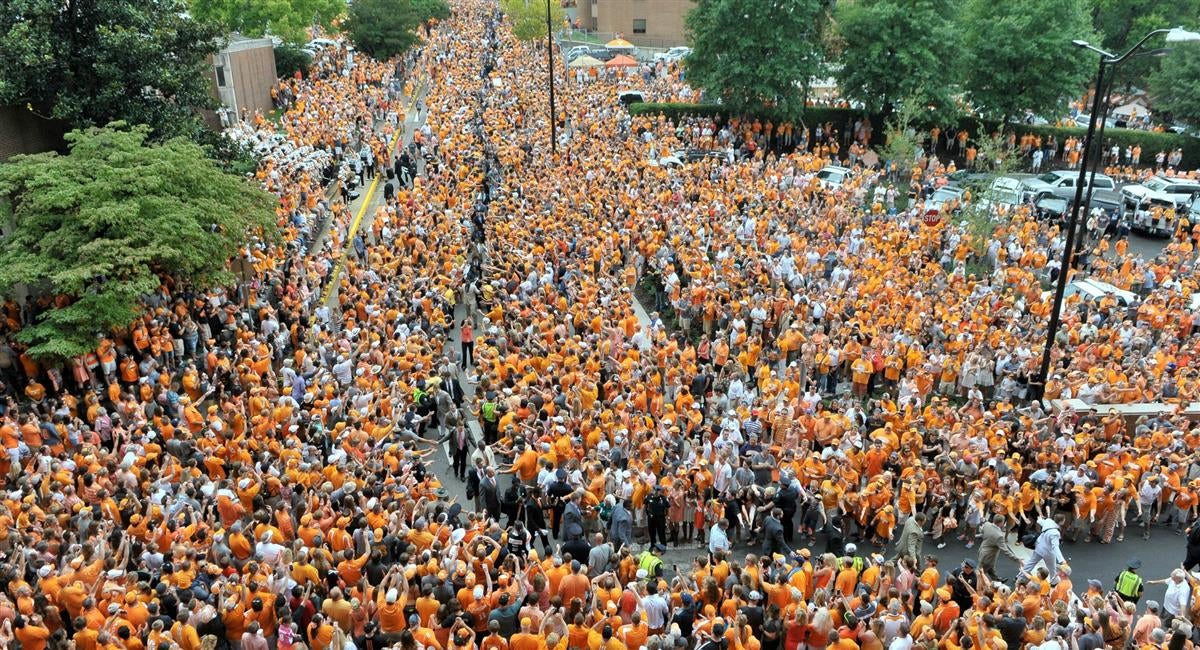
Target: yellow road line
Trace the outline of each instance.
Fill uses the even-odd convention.
[[[349,251],[352,247],[354,238],[361,225],[364,215],[371,204],[379,182],[386,173],[377,173],[364,196],[360,207],[351,224],[343,243],[343,251],[331,275],[330,281],[322,298],[320,304],[324,305],[328,303],[346,265],[346,261]],[[393,152],[398,141],[402,141],[405,130],[404,124],[402,123],[389,144],[388,153]],[[405,116],[413,110],[420,96],[424,83],[418,83],[417,89],[407,111]]]

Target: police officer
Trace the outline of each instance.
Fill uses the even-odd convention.
[[[480,408],[480,418],[482,422],[482,429],[485,445],[494,444],[498,439],[498,422],[501,410],[501,404],[497,402],[495,391],[488,391]]]
[[[658,543],[665,544],[667,540],[666,533],[666,521],[669,503],[663,492],[662,485],[656,485],[652,494],[645,500],[645,506],[650,543],[652,546]]]
[[[646,578],[659,578],[663,576],[663,563],[661,556],[665,549],[664,545],[660,543],[652,543],[650,548],[642,553],[638,559],[638,569],[646,571]]]
[[[1144,590],[1144,585],[1143,578],[1137,572],[1141,565],[1141,560],[1135,557],[1128,562],[1127,569],[1121,572],[1117,577],[1115,583],[1115,591],[1120,598],[1127,602],[1137,603],[1142,595]]]

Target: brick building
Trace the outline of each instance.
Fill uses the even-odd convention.
[[[577,0],[578,15],[582,28],[602,32],[616,33],[636,45],[646,47],[671,47],[685,44],[684,16],[695,6],[693,0]]]
[[[0,106],[0,162],[19,154],[31,154],[54,150],[65,150],[65,143],[63,137],[67,130],[66,124],[56,120],[48,120],[38,116],[24,106]]]

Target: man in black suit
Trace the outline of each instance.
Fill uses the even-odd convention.
[[[498,521],[502,513],[501,510],[500,497],[494,468],[488,467],[480,481],[480,496],[484,506],[484,509],[491,518]]]
[[[464,397],[464,392],[457,378],[448,372],[444,371],[441,374],[441,384],[449,395],[454,404],[461,407]]]
[[[449,443],[450,454],[452,459],[452,470],[455,476],[461,481],[466,481],[468,457],[475,444],[472,435],[463,419],[455,412],[450,415],[445,423],[447,431],[437,443]]]
[[[581,540],[584,536],[583,518],[580,503],[582,494],[582,490],[571,493],[563,510],[561,526],[561,535],[559,539],[565,542]]]
[[[795,527],[795,516],[798,509],[799,495],[792,482],[790,474],[786,474],[776,495],[775,502],[780,508],[782,512],[781,522],[785,541],[789,544],[793,542]]]
[[[775,507],[763,521],[763,538],[762,557],[770,557],[775,553],[791,555],[784,535],[784,528],[781,522],[783,514],[782,508]]]

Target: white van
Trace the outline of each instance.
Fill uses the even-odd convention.
[[[983,208],[994,214],[1006,214],[1017,207],[1022,203],[1022,182],[1018,179],[1010,177],[997,177],[984,192],[982,198],[977,202],[978,206]]]

